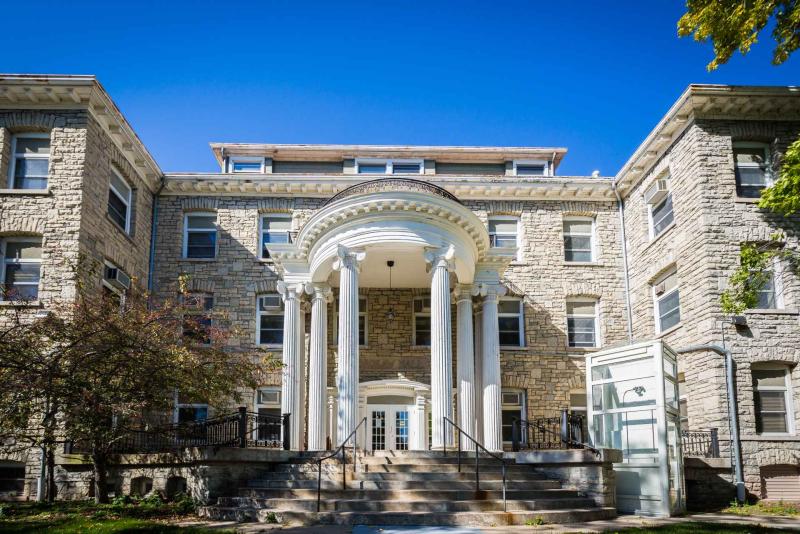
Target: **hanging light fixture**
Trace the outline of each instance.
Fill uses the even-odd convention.
[[[395,263],[393,260],[389,260],[386,262],[389,272],[389,289],[392,290],[392,269]],[[395,312],[392,305],[386,313],[385,316],[387,320],[392,321],[395,319]]]

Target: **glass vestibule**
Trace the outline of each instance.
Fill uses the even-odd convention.
[[[618,509],[623,512],[665,516],[680,513],[685,509],[682,456],[680,433],[680,414],[676,354],[661,341],[653,341],[601,351],[587,356],[586,374],[589,433],[594,446],[622,450],[623,462],[615,465]]]

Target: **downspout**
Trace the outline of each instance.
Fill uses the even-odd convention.
[[[147,287],[148,292],[152,293],[153,287],[153,278],[155,259],[156,241],[158,218],[158,198],[165,185],[164,177],[162,175],[159,186],[153,197],[153,207],[151,221],[151,228],[150,251]]]
[[[734,468],[736,483],[736,498],[739,503],[745,503],[745,488],[743,476],[743,466],[741,454],[741,446],[739,434],[738,412],[736,403],[735,390],[734,363],[731,351],[726,348],[713,344],[705,344],[701,345],[693,345],[677,351],[678,354],[682,354],[700,351],[712,351],[725,357],[726,376],[726,385],[728,400],[729,423],[731,439],[731,446],[734,463]]]
[[[633,339],[632,324],[632,314],[630,292],[629,271],[625,225],[624,208],[624,204],[614,181],[612,183],[612,189],[616,197],[617,201],[619,218],[620,222],[624,281],[624,286],[626,305],[627,331],[628,343],[632,343]]]

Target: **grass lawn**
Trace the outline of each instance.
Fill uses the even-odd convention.
[[[722,534],[751,534],[789,532],[785,530],[762,527],[755,525],[738,525],[696,522],[685,522],[659,526],[622,529],[618,533],[633,534]]]
[[[780,502],[775,502],[769,503],[761,501],[754,504],[742,504],[744,505],[733,504],[721,512],[747,516],[769,515],[780,516],[800,516],[800,508],[796,504]]]
[[[201,528],[182,528],[168,523],[167,521],[189,516],[191,511],[186,503],[139,502],[98,505],[85,502],[62,502],[51,505],[44,503],[0,503],[0,533],[20,533],[41,532],[55,534],[89,533],[96,534],[129,533],[201,534],[231,532]]]

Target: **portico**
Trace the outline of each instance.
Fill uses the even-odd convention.
[[[309,450],[325,450],[328,436],[332,445],[338,445],[356,428],[365,410],[359,408],[359,289],[388,287],[386,264],[389,259],[397,264],[396,286],[430,291],[430,395],[420,404],[429,406],[431,433],[430,448],[453,447],[453,433],[442,429],[443,416],[453,420],[491,450],[501,450],[501,396],[497,300],[505,292],[499,277],[516,250],[490,247],[485,223],[449,193],[428,183],[402,179],[385,179],[359,184],[341,192],[305,222],[291,244],[271,244],[268,249],[282,278],[278,288],[285,305],[282,384],[284,413],[290,413],[291,449],[302,449],[306,413]],[[327,307],[335,291],[338,304],[335,380],[335,428],[328,429],[327,350]],[[311,321],[308,361],[308,402],[304,402],[305,339],[304,302],[310,303]],[[414,449],[426,448],[419,416],[415,413],[417,428],[407,447]],[[456,383],[453,379],[453,320],[450,306],[456,305]],[[475,313],[480,313],[480,344],[476,346]]]

